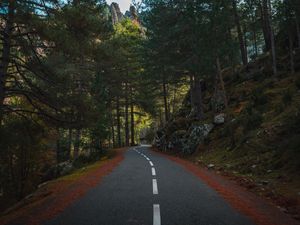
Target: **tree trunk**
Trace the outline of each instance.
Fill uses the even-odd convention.
[[[58,137],[56,141],[56,161],[58,164],[61,160],[61,152],[60,137],[61,137],[60,133],[60,129],[58,128],[56,128],[56,130]]]
[[[270,32],[269,27],[270,29],[268,14],[268,5],[267,0],[262,0],[262,4],[260,3],[259,5],[261,13],[262,28],[263,32],[264,39],[265,43],[265,48],[266,52],[270,51],[271,47]]]
[[[255,25],[255,21],[253,19],[253,40],[254,44],[255,56],[256,58],[258,56],[258,52],[257,41],[257,33]]]
[[[25,189],[25,185],[27,176],[27,155],[26,148],[23,147],[25,146],[21,146],[20,166],[19,183],[18,196],[18,200],[20,200],[24,197],[25,193],[24,194]]]
[[[163,92],[164,102],[165,118],[165,122],[168,122],[169,120],[168,105],[167,92],[166,83],[164,79],[163,84]]]
[[[69,160],[70,160],[71,151],[72,145],[72,130],[73,129],[69,128],[68,135],[68,147],[66,155],[66,159]]]
[[[276,57],[275,42],[274,33],[271,22],[271,4],[270,0],[264,0],[268,2],[267,13],[268,11],[267,15],[269,27],[270,36],[271,44],[271,50],[272,60],[272,64],[273,72],[274,76],[277,76],[277,64]]]
[[[128,84],[126,81],[125,86],[125,145],[128,146],[129,146],[129,97]]]
[[[163,114],[160,108],[159,110],[159,121],[160,123],[159,127],[162,127],[164,123],[163,122],[163,118],[162,114]]]
[[[228,102],[226,94],[225,86],[221,70],[220,60],[218,56],[216,59],[216,63],[217,71],[218,80],[220,83],[221,89],[223,93],[224,102],[225,108],[226,110],[228,107]]]
[[[193,94],[193,98],[194,98],[193,102],[194,102],[193,108],[195,109],[196,113],[196,119],[199,120],[203,119],[204,117],[203,107],[202,96],[202,91],[201,82],[198,77],[199,76],[195,76],[195,82],[193,90],[192,89]]]
[[[130,114],[131,112],[131,146],[134,146],[135,144],[135,128],[134,113],[134,105],[132,99],[131,101],[131,105],[130,103],[131,110]]]
[[[110,120],[111,118],[111,130],[112,142],[112,146],[115,147],[116,146],[115,139],[115,132],[114,123],[114,119],[113,112],[111,112],[110,118],[111,116]]]
[[[193,93],[194,83],[194,79],[193,75],[190,75],[190,103],[192,108],[194,104],[193,100],[194,98]]]
[[[246,32],[247,34],[247,29],[246,25],[244,25],[243,30],[244,35],[243,36],[244,44],[245,52],[245,56],[247,60],[247,64],[248,62],[248,55],[247,48],[248,46],[247,43],[248,45],[247,41],[247,37]]]
[[[1,127],[3,117],[4,109],[5,88],[6,79],[7,77],[7,73],[9,62],[11,46],[11,39],[13,23],[14,18],[15,4],[15,0],[9,0],[8,8],[7,21],[4,28],[3,36],[3,40],[0,64],[0,125]]]
[[[295,72],[294,58],[294,54],[293,50],[294,52],[293,43],[293,38],[291,30],[289,28],[289,33],[288,37],[289,41],[289,46],[290,62],[290,69],[292,74],[296,73]]]
[[[241,54],[243,65],[247,65],[248,61],[247,56],[247,50],[245,46],[245,42],[244,40],[242,31],[240,23],[240,19],[238,14],[236,0],[232,0],[233,12],[234,14],[235,24],[237,28],[238,36],[240,47]]]
[[[78,127],[75,132],[74,148],[74,150],[73,159],[76,160],[78,158],[79,154],[80,141],[81,131]]]
[[[117,118],[117,135],[118,147],[121,147],[122,146],[121,139],[121,126],[120,111],[120,100],[118,95],[117,97],[116,108],[117,116],[116,114]]]
[[[175,113],[176,101],[176,95],[177,87],[175,86],[173,91],[173,95],[172,110],[173,115]]]
[[[298,48],[300,48],[300,29],[299,20],[299,16],[296,14],[295,22],[296,24],[297,37],[298,41]]]

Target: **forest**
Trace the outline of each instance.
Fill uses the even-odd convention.
[[[2,0],[0,4],[0,204],[1,210],[14,204],[36,189],[40,183],[65,174],[72,168],[78,168],[105,155],[109,149],[146,143],[153,144],[163,151],[179,152],[185,155],[193,155],[203,163],[209,162],[213,168],[218,162],[247,174],[253,173],[259,176],[268,171],[287,171],[295,175],[295,190],[299,187],[297,172],[300,168],[299,160],[300,114],[300,2],[296,0],[152,0],[134,1],[126,13],[122,14],[117,3],[109,5],[103,0]],[[216,150],[201,155],[202,148]],[[264,168],[256,172],[251,171],[258,166]],[[259,166],[267,161],[266,166]]]

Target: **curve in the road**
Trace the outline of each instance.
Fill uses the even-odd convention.
[[[160,207],[160,205],[158,204],[153,204],[153,225],[161,225]],[[154,165],[150,159],[149,157],[142,153],[138,150],[136,148],[132,149],[137,152],[139,154],[143,156],[149,163],[151,167],[152,176],[154,177],[156,177],[156,171]],[[152,178],[153,194],[153,195],[157,195],[158,194],[158,190],[157,179],[155,178],[153,180]]]

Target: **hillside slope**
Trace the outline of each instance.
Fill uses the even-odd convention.
[[[198,121],[189,117],[190,110],[189,93],[187,96],[182,107],[173,119],[157,132],[156,145],[159,149],[172,152],[188,158],[200,164],[219,171],[236,179],[243,185],[259,194],[271,199],[274,203],[290,214],[299,219],[300,181],[300,153],[299,149],[300,145],[300,58],[298,52],[296,59],[297,71],[295,75],[288,72],[288,63],[284,57],[280,61],[280,73],[278,77],[273,78],[268,56],[264,56],[251,63],[246,67],[227,68],[223,71],[226,93],[228,100],[228,108],[217,114],[213,112],[213,93],[205,93],[204,100],[206,117],[204,121]]]

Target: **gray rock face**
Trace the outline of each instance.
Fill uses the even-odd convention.
[[[67,161],[58,164],[50,168],[47,172],[44,178],[44,180],[51,180],[55,178],[69,174],[73,169],[73,166],[71,162]]]
[[[138,14],[135,7],[131,5],[130,8],[130,18],[133,20],[138,20]]]
[[[119,5],[117,3],[113,2],[110,7],[111,12],[112,16],[112,23],[115,24],[121,21],[123,17],[123,13],[122,15]]]
[[[201,144],[208,135],[212,130],[214,127],[214,125],[212,124],[201,124],[203,125],[193,126],[192,125],[191,131],[183,147],[183,151],[186,153],[193,153],[196,149],[199,144]]]
[[[73,166],[71,162],[65,162],[60,164],[59,163],[60,169],[60,175],[63,176],[68,174],[73,170]]]
[[[201,125],[193,125],[190,129],[189,131],[185,130],[178,130],[173,132],[167,140],[167,138],[166,134],[162,131],[161,130],[158,132],[154,142],[155,146],[162,150],[170,149],[175,148],[185,153],[190,154],[194,152],[198,146],[198,145],[202,143],[212,130],[214,128],[214,124],[203,124]]]

